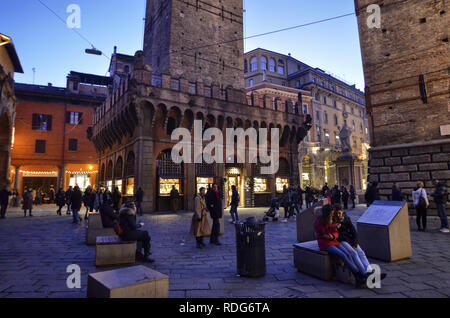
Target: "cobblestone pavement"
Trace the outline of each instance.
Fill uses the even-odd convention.
[[[450,235],[431,230],[427,233],[417,232],[412,224],[413,258],[392,264],[377,262],[388,275],[381,288],[377,290],[360,289],[356,291],[352,286],[336,282],[325,282],[298,272],[293,265],[293,245],[296,241],[296,226],[294,220],[287,223],[269,223],[266,228],[266,242],[267,276],[257,279],[240,278],[236,274],[235,230],[231,224],[226,223],[225,234],[221,239],[223,246],[210,246],[202,250],[195,249],[195,241],[188,233],[192,213],[181,213],[177,215],[147,215],[142,218],[152,237],[152,251],[157,263],[147,266],[170,276],[170,297],[180,298],[229,297],[312,298],[373,297],[450,297]],[[72,218],[65,216],[57,217],[55,207],[45,206],[35,209],[33,218],[25,218],[19,209],[10,209],[5,220],[0,221],[0,297],[58,297],[77,298],[86,296],[87,274],[100,271],[94,267],[95,247],[85,246],[85,227],[70,224]],[[82,289],[71,290],[66,287],[66,266],[77,263],[82,269]],[[264,209],[241,209],[241,218],[252,216],[262,216]],[[348,212],[354,221],[364,212],[364,206],[359,206],[356,210]],[[437,229],[439,221],[430,217],[430,229]]]

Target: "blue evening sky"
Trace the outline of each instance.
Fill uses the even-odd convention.
[[[33,68],[36,68],[35,83],[45,85],[50,82],[57,86],[65,86],[66,76],[71,70],[102,75],[106,75],[109,64],[109,60],[103,56],[88,55],[83,52],[90,45],[66,26],[37,0],[16,0],[3,3],[3,12],[0,21],[0,32],[12,37],[24,70],[25,74],[16,74],[16,82],[33,83]],[[319,67],[351,83],[363,90],[364,82],[356,18],[354,15],[349,17],[245,41],[245,51],[260,47],[286,54],[291,53],[293,57],[315,67]],[[143,46],[143,18],[145,14],[145,0],[41,0],[65,20],[69,15],[65,9],[71,4],[78,4],[81,8],[81,27],[78,31],[109,57],[112,53],[114,45],[118,46],[118,52],[132,55]],[[249,36],[354,12],[354,0],[245,0],[246,13],[245,26],[245,35]]]

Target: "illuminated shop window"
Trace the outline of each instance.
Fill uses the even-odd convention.
[[[257,193],[262,193],[267,192],[268,189],[267,184],[267,179],[261,178],[254,178],[254,192]]]

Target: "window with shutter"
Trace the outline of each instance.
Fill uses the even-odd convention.
[[[69,139],[69,150],[70,152],[74,152],[78,151],[78,140],[76,139]]]
[[[40,154],[45,154],[46,150],[46,141],[44,140],[36,140],[35,147],[35,153]]]

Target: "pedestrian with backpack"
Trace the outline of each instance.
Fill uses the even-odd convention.
[[[424,188],[424,182],[418,182],[416,189],[412,193],[413,203],[417,213],[416,222],[418,227],[418,231],[426,232],[427,227],[427,210],[429,206],[429,202],[426,191]]]

